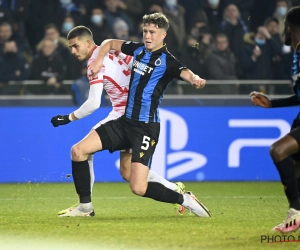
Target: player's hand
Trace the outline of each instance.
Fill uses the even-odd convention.
[[[254,92],[251,92],[249,96],[251,97],[251,99],[252,103],[256,106],[258,106],[266,108],[270,108],[271,106],[271,102],[269,98],[267,96],[260,92],[252,91]]]
[[[69,120],[69,115],[58,115],[54,117],[51,120],[51,122],[54,127],[58,127],[58,126],[67,124],[71,122],[70,118]]]
[[[101,68],[102,64],[102,63],[97,62],[94,60],[88,65],[90,66],[88,66],[92,74],[93,78],[97,77],[98,74]]]
[[[191,82],[192,86],[194,86],[196,88],[203,88],[205,86],[206,82],[206,80],[201,78],[197,75],[194,75],[192,80],[192,84]]]

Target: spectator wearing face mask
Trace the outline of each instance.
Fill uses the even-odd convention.
[[[244,43],[241,47],[240,54],[240,60],[239,62],[244,74],[245,79],[249,79],[272,80],[272,62],[273,58],[280,54],[280,48],[277,42],[273,39],[271,35],[268,31],[266,27],[260,26],[255,33],[249,33],[244,36]],[[250,89],[246,89],[244,88],[248,94]]]
[[[207,17],[209,26],[213,35],[215,36],[216,34],[220,32],[221,27],[222,17],[223,14],[221,8],[220,0],[207,0],[207,2],[204,9]]]
[[[74,27],[75,27],[75,23],[73,18],[69,16],[67,16],[66,18],[65,16],[63,23],[62,22],[61,32],[62,36],[65,36],[63,37],[67,36],[68,32]]]
[[[92,32],[93,34],[93,38],[96,44],[101,44],[103,40],[113,38],[112,29],[110,29],[108,23],[107,23],[105,15],[102,9],[97,7],[97,8],[92,9],[91,12],[90,17],[86,24],[86,26],[88,26]]]
[[[0,59],[0,95],[2,91],[4,86],[10,81],[18,81],[27,80],[30,74],[29,65],[26,61],[24,57],[19,53],[18,54],[18,49],[17,45],[15,41],[6,41],[3,46],[3,51],[4,55],[2,59],[1,61]]]
[[[284,30],[284,24],[285,18],[288,8],[288,4],[286,0],[277,0],[276,3],[276,8],[273,16],[277,18],[278,22],[278,30],[279,34],[283,34]]]

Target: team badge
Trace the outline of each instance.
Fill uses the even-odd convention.
[[[144,153],[142,152],[140,152],[140,157],[141,159],[144,155]]]
[[[151,146],[152,146],[156,143],[155,140],[152,140],[151,142]]]
[[[155,62],[155,66],[160,66],[162,63],[162,61],[159,57]]]

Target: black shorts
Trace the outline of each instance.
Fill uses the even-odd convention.
[[[290,156],[296,161],[300,161],[300,112],[294,120],[291,129],[290,133],[287,133],[296,140],[298,144],[299,150],[298,152]]]
[[[115,120],[112,120],[106,123],[99,127],[95,130],[99,135],[101,139],[102,143],[102,150],[109,150],[111,153],[115,151],[130,148],[132,148],[132,162],[138,162],[150,167],[155,149],[158,142],[160,130],[160,124],[152,122],[148,123],[132,120],[123,116]],[[110,140],[106,139],[109,137]]]

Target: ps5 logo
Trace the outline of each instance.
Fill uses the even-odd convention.
[[[152,166],[152,170],[161,176],[165,177],[167,179],[172,179],[195,170],[200,168],[204,166],[207,162],[207,158],[203,155],[196,152],[190,151],[185,151],[184,148],[187,145],[189,136],[188,131],[188,127],[185,121],[182,117],[175,113],[160,108],[161,131],[159,140],[153,159]],[[172,165],[172,167],[168,168],[169,165]],[[172,152],[168,153],[171,149]]]
[[[203,155],[196,152],[190,151],[185,151],[184,149],[188,142],[189,136],[188,131],[188,127],[185,121],[182,117],[175,113],[168,111],[164,109],[160,109],[160,134],[159,141],[156,148],[151,167],[151,170],[155,171],[159,175],[168,179],[172,179],[180,176],[200,168],[204,166],[207,162],[207,158]],[[115,166],[119,167],[119,161],[118,159]]]
[[[240,153],[243,148],[248,147],[268,147],[272,145],[276,141],[282,137],[289,132],[290,128],[290,124],[286,121],[281,119],[230,119],[228,123],[230,128],[260,128],[264,127],[271,128],[277,128],[279,131],[279,136],[275,138],[240,138],[233,141],[230,145],[228,149],[228,167],[233,168],[238,168],[240,165]]]

